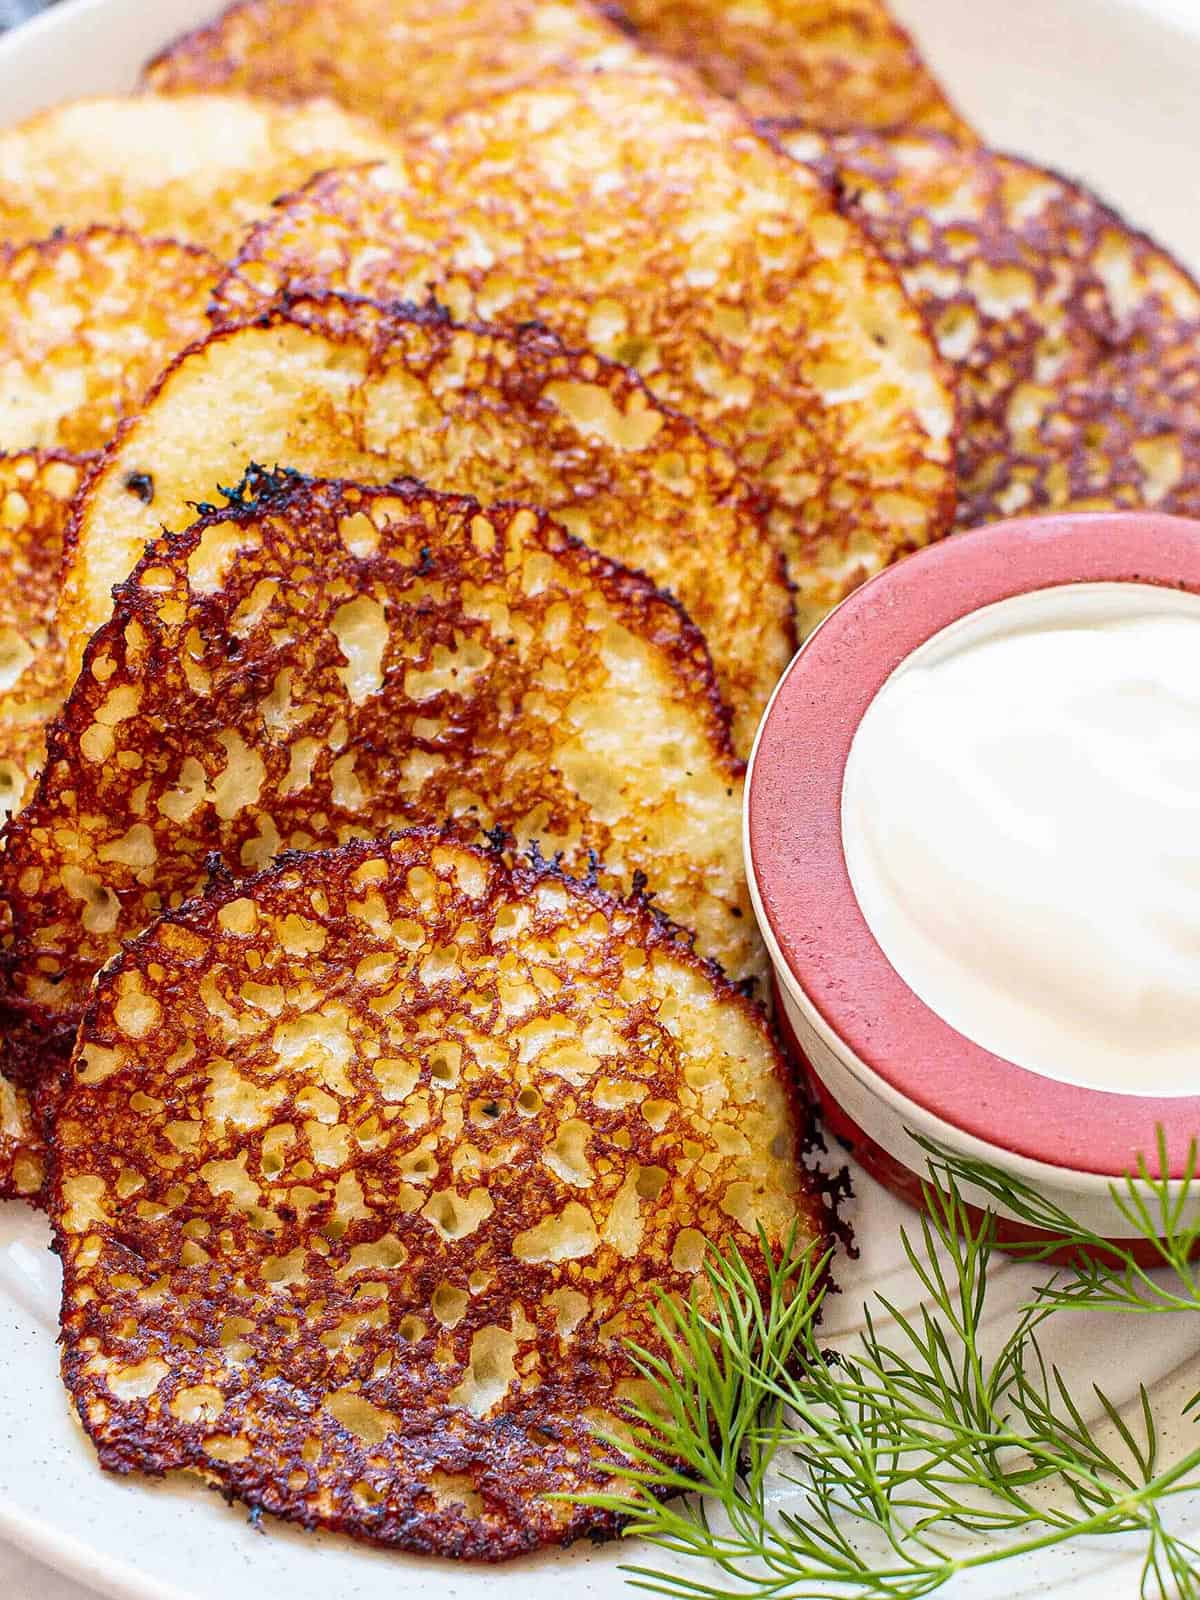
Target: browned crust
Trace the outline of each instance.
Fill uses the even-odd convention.
[[[477,101],[576,66],[588,70],[618,61],[627,66],[636,60],[627,24],[589,0],[464,0],[425,6],[411,0],[235,0],[210,21],[180,35],[145,63],[142,86],[158,94],[233,89],[290,104],[320,95],[395,132],[407,133],[444,120],[465,97]],[[401,43],[390,36],[389,23],[410,29]],[[549,31],[538,26],[540,13],[554,13]]]
[[[27,665],[0,700],[0,850],[7,813],[23,803],[42,764],[45,727],[65,692],[62,651],[53,626],[67,507],[84,469],[84,460],[61,450],[39,450],[0,455],[0,631],[11,644],[18,639],[28,655]],[[0,1074],[0,1198],[37,1203],[44,1175],[45,1151],[27,1092]],[[0,902],[0,950],[9,937],[8,905]]]
[[[223,681],[224,708],[194,697],[194,723],[168,725],[190,690],[159,613],[155,573],[187,596],[186,563],[208,531],[226,526],[261,530],[261,547],[285,573],[294,545],[286,529],[293,518],[322,546],[321,583],[328,586],[334,572],[354,573],[354,591],[364,594],[456,574],[456,560],[489,568],[464,542],[461,558],[433,529],[417,567],[407,570],[394,554],[351,558],[339,542],[338,521],[359,509],[394,506],[411,520],[432,514],[439,527],[467,529],[483,509],[469,497],[436,494],[408,480],[380,489],[253,468],[222,510],[206,506],[192,529],[162,538],[115,593],[115,613],[90,641],[77,684],[49,735],[47,761],[34,797],[10,828],[0,878],[11,907],[12,930],[0,962],[6,1068],[18,1083],[32,1084],[69,1050],[93,974],[152,915],[147,897],[192,894],[214,849],[234,871],[259,834],[260,809],[251,805],[225,828],[207,804],[202,810],[203,837],[171,829],[158,842],[172,852],[170,871],[156,867],[149,886],[136,870],[109,866],[114,904],[122,907],[113,926],[84,933],[80,907],[59,878],[59,849],[47,828],[76,826],[88,806],[116,843],[138,814],[129,797],[151,769],[202,750],[215,778],[222,761],[217,735],[237,721],[272,771],[271,785],[286,785],[287,746],[273,747],[262,731],[256,700],[293,658],[260,641],[261,663],[247,647],[225,654],[233,593],[246,600],[257,560],[248,556],[217,599],[194,594],[187,601],[208,674]],[[657,590],[649,580],[586,548],[543,515],[500,504],[485,514],[506,528],[522,517],[530,520],[529,547],[549,552],[578,576],[580,597],[598,589],[632,633],[670,663],[676,690],[700,716],[707,755],[732,795],[745,769],[732,750],[728,719],[703,638],[674,598]],[[436,793],[407,792],[400,775],[406,749],[442,749],[410,732],[422,719],[395,681],[384,710],[366,707],[346,746],[362,751],[371,768],[366,810],[348,810],[332,799],[328,774],[319,781],[328,834],[314,843],[335,842],[338,827],[378,833],[401,819],[449,807],[453,784],[490,772],[487,744],[475,752],[468,713],[459,710],[447,724],[451,761]],[[91,763],[81,749],[113,685],[129,680],[169,700],[146,718],[147,760],[125,779]],[[522,791],[524,805],[540,793],[551,837],[581,815],[568,790],[556,787],[549,769],[538,768]],[[316,802],[309,788],[290,800],[268,785],[271,807],[285,828],[309,834]],[[440,621],[434,608],[423,650],[451,640],[457,614],[452,607]],[[321,682],[328,683],[339,658],[325,618],[319,638]],[[496,793],[491,823],[518,824],[524,812]],[[746,910],[729,908],[723,915],[738,917],[738,941],[750,937]],[[40,932],[48,924],[77,931],[55,944]],[[591,822],[590,844],[619,838]],[[660,877],[652,883],[670,905],[675,888]],[[304,601],[316,614],[333,605],[319,596]],[[33,869],[39,886],[29,889],[25,869]],[[165,767],[156,781],[172,789]]]
[[[151,246],[164,245],[181,254],[193,257],[199,264],[225,271],[225,264],[209,248],[196,242],[159,235],[147,237],[128,225],[98,221],[90,221],[69,229],[57,228],[47,238],[21,241],[0,240],[0,262],[5,266],[26,256],[61,252],[62,248],[111,237]]]
[[[962,424],[958,447],[959,525],[965,527],[1037,510],[1153,507],[1191,516],[1200,512],[1200,284],[1167,251],[1078,182],[1032,162],[914,132],[892,141],[864,133],[820,141],[796,124],[775,124],[773,135],[796,148],[840,189],[842,207],[865,226],[902,274],[958,374]]]
[[[337,420],[357,454],[378,457],[385,476],[403,470],[436,488],[468,492],[490,502],[494,494],[540,506],[573,530],[582,518],[582,540],[676,596],[705,636],[732,721],[737,752],[747,755],[762,712],[798,641],[786,563],[767,530],[765,502],[723,447],[690,419],[654,395],[636,371],[582,349],[568,349],[553,331],[534,321],[507,328],[477,321],[457,322],[436,302],[382,306],[359,295],[287,295],[278,306],[242,322],[229,322],[170,361],[145,399],[144,413],[194,355],[237,336],[246,327],[269,329],[291,324],[370,354],[363,391],[385,374],[412,375],[428,390],[443,368],[461,359],[462,336],[473,338],[469,376],[459,385],[438,384],[428,408],[445,426],[410,426],[383,437],[385,407],[370,412],[375,436],[368,442],[365,416],[353,423],[348,409]],[[640,412],[658,421],[647,437],[616,444],[602,429],[592,431],[554,401],[554,384],[587,385],[627,417]],[[121,429],[93,475],[101,478],[137,433],[138,419]],[[72,515],[67,550],[75,550],[94,498],[90,481]],[[680,485],[658,475],[667,462],[678,463]],[[323,470],[342,470],[333,448]]]
[[[540,317],[567,342],[637,366],[654,391],[708,430],[769,499],[768,525],[784,550],[797,591],[802,634],[861,581],[901,555],[941,536],[952,524],[954,408],[949,370],[933,348],[896,271],[856,219],[840,214],[824,182],[782,160],[735,106],[690,88],[681,69],[574,75],[465,108],[408,153],[404,172],[357,166],[309,183],[249,234],[217,296],[218,316],[240,320],[289,292],[352,291],[385,303],[435,294],[459,320]],[[722,209],[727,225],[702,247],[705,206]],[[562,183],[542,179],[541,169],[561,148]]]
[[[262,8],[262,0],[234,0],[210,19],[180,33],[146,61],[142,71],[142,85],[153,92],[169,93],[183,88],[216,90],[227,86],[237,73],[237,62],[220,51],[223,31],[240,18]],[[304,89],[289,90],[285,84],[278,96],[286,102],[303,97]],[[259,83],[255,92],[269,94],[267,86]],[[205,64],[194,72],[189,68],[192,62]]]
[[[866,127],[883,131],[917,128],[941,131],[970,143],[976,136],[923,60],[911,35],[879,0],[774,0],[769,27],[748,19],[730,18],[722,0],[606,0],[605,11],[650,49],[662,51],[697,72],[707,87],[736,101],[753,117],[792,117],[807,126],[832,133]],[[851,34],[855,42],[826,49],[831,36]]]
[[[229,1379],[217,1334],[227,1314],[263,1304],[253,1278],[258,1252],[285,1256],[315,1233],[322,1211],[307,1225],[285,1216],[282,1231],[260,1242],[251,1224],[224,1210],[222,1262],[239,1259],[250,1300],[232,1300],[213,1288],[201,1255],[188,1263],[180,1220],[213,1208],[197,1188],[173,1221],[128,1220],[81,1228],[73,1215],[79,1174],[99,1171],[108,1185],[127,1159],[147,1177],[141,1196],[196,1180],[187,1161],[164,1174],[151,1158],[168,1118],[185,1115],[184,1080],[192,1069],[162,1062],[172,1040],[154,1035],[139,1046],[135,1083],[156,1089],[163,1108],[141,1138],[123,1132],[122,1072],[96,1079],[89,1050],[121,1041],[115,1002],[127,974],[169,986],[173,1007],[191,1016],[193,988],[203,971],[224,981],[219,913],[233,901],[253,901],[260,917],[295,913],[342,940],[314,970],[353,1013],[351,965],[360,952],[345,911],[355,871],[386,852],[400,868],[427,863],[458,835],[426,828],[321,854],[287,857],[263,875],[234,884],[226,880],[136,937],[103,975],[84,1019],[74,1072],[59,1079],[50,1206],[64,1271],[64,1377],[105,1468],[119,1473],[191,1470],[250,1505],[299,1523],[423,1553],[481,1561],[505,1560],[541,1546],[614,1535],[622,1523],[610,1513],[538,1503],[539,1494],[603,1487],[584,1411],[611,1407],[617,1382],[633,1372],[595,1308],[589,1325],[552,1361],[553,1318],[535,1310],[553,1283],[588,1283],[572,1269],[533,1265],[508,1254],[510,1238],[557,1194],[535,1156],[508,1156],[514,1167],[494,1170],[499,1202],[468,1250],[499,1250],[500,1286],[468,1304],[437,1367],[429,1363],[422,1334],[407,1356],[391,1322],[345,1359],[325,1354],[316,1334],[337,1324],[349,1298],[330,1269],[360,1237],[379,1238],[379,1217],[333,1235],[329,1267],[315,1284],[310,1256],[303,1286],[285,1292],[299,1324],[281,1336],[258,1321],[244,1332],[253,1353]],[[711,989],[711,1005],[740,1011],[785,1098],[799,1185],[796,1201],[807,1235],[822,1254],[833,1240],[828,1180],[799,1164],[808,1124],[786,1066],[754,1006],[637,899],[620,901],[536,858],[514,864],[468,846],[492,876],[484,899],[471,904],[471,923],[490,928],[499,902],[527,904],[548,881],[564,889],[568,909],[533,911],[535,931],[589,911],[611,930],[608,945],[587,967],[586,984],[616,987],[623,974],[615,932],[651,956],[662,950]],[[517,1303],[543,1356],[528,1399],[510,1389],[497,1414],[471,1419],[444,1397],[462,1370],[467,1336],[504,1320],[497,1308]],[[673,1223],[699,1220],[704,1206],[676,1208],[652,1228],[639,1255],[624,1268],[610,1259],[587,1300],[614,1277],[611,1303],[625,1314],[625,1336],[656,1344],[648,1313],[656,1283],[686,1293],[685,1275],[661,1255]],[[460,1255],[430,1248],[410,1213],[392,1212],[383,1221],[419,1263],[404,1303],[427,1321],[434,1287],[466,1270]],[[398,1421],[399,1431],[367,1448],[334,1424],[319,1400],[348,1382]],[[121,1368],[161,1356],[167,1369],[154,1397],[115,1401],[94,1363],[99,1350]],[[199,1382],[218,1383],[225,1402],[220,1419],[181,1420],[169,1405]],[[640,1119],[618,1114],[600,1122],[633,1132],[622,1160],[654,1161],[659,1145]],[[429,1503],[435,1472],[452,1473],[479,1498],[477,1507]],[[387,1155],[356,1162],[372,1211],[389,1188]],[[217,1460],[202,1442],[214,1433],[250,1444],[240,1460]],[[263,1054],[248,1040],[237,1067],[256,1077]],[[372,1362],[381,1347],[397,1357],[384,1377]],[[652,1027],[653,1007],[629,1021],[640,1033]],[[670,1102],[675,1078],[653,1078],[657,1090]],[[171,929],[192,937],[181,963]],[[498,1133],[513,1120],[500,1092]],[[158,1288],[147,1300],[134,1285],[153,1280]],[[741,1238],[752,1267],[757,1259],[752,1237]],[[316,1457],[301,1452],[304,1440],[321,1441]],[[272,1114],[300,1122],[285,1101]],[[373,1491],[366,1505],[351,1490],[366,1484]],[[265,1381],[264,1358],[285,1382]],[[322,910],[301,889],[319,887]],[[656,1071],[680,1071],[667,1055]],[[192,1294],[187,1311],[174,1297]]]
[[[164,362],[207,330],[207,305],[225,268],[215,255],[199,246],[166,238],[145,238],[130,229],[96,224],[31,243],[0,245],[0,336],[7,406],[3,441],[12,451],[35,447],[87,455],[105,448],[120,421],[137,407]],[[60,314],[46,317],[47,305]]]

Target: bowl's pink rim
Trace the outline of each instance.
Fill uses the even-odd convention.
[[[900,978],[869,931],[849,881],[841,841],[841,790],[850,744],[867,707],[891,672],[933,634],[982,606],[1035,590],[1080,582],[1139,581],[1200,592],[1200,522],[1142,512],[1058,514],[1001,523],[933,545],[869,581],[830,616],[789,666],[760,732],[748,784],[748,835],[752,869],[767,922],[790,973],[825,1022],[862,1062],[893,1088],[950,1125],[1015,1155],[1078,1171],[1119,1177],[1139,1153],[1154,1156],[1157,1127],[1165,1132],[1170,1177],[1183,1176],[1192,1139],[1200,1135],[1200,1095],[1174,1098],[1125,1095],[1056,1082],[972,1044],[927,1007]]]

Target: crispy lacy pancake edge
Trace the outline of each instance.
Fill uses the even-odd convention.
[[[716,0],[606,0],[609,14],[631,26],[641,43],[689,66],[710,89],[734,100],[752,117],[794,118],[810,128],[831,132],[871,127],[889,131],[913,128],[940,130],[967,142],[975,137],[921,57],[912,37],[880,0],[771,0],[767,5],[736,10]]]
[[[33,448],[91,455],[106,447],[123,418],[135,412],[165,363],[209,330],[208,307],[225,265],[207,249],[168,238],[145,238],[128,229],[94,225],[74,232],[0,249],[0,448],[14,453]]]
[[[460,0],[456,6],[422,7],[406,0],[249,0],[236,0],[213,20],[181,35],[145,65],[142,83],[157,94],[231,87],[285,101],[323,94],[393,130],[406,132],[439,122],[457,111],[465,99],[473,102],[572,67],[588,70],[635,63],[638,51],[613,17],[587,0]],[[337,34],[337,49],[330,51],[331,32]]]
[[[62,704],[67,688],[64,653],[55,623],[61,562],[71,506],[88,469],[89,459],[54,450],[30,450],[0,456],[0,653],[5,661],[7,685],[0,695],[0,824],[23,805],[32,791],[44,757],[45,728]],[[0,914],[0,937],[6,919]]]
[[[67,1051],[95,971],[164,907],[197,892],[215,856],[243,874],[302,841],[305,849],[420,821],[467,815],[480,826],[500,825],[581,867],[596,855],[609,883],[643,884],[739,980],[765,976],[740,853],[742,774],[704,640],[680,607],[645,578],[586,548],[538,511],[436,494],[410,482],[377,489],[257,469],[222,511],[209,511],[186,534],[166,535],[118,590],[115,614],[91,639],[72,694],[54,728],[35,799],[13,823],[0,874],[14,917],[10,947],[0,955],[0,1014],[7,1067],[19,1082],[34,1083]],[[323,572],[321,587],[294,579],[299,570]]]
[[[901,271],[946,354],[958,366],[962,416],[959,446],[960,527],[1043,510],[1148,508],[1200,515],[1200,285],[1171,254],[1079,182],[1033,162],[980,148],[966,150],[934,135],[914,133],[890,140],[861,134],[825,139],[790,125],[775,126],[774,136],[840,186],[844,205],[870,230]]]
[[[166,368],[137,420],[121,431],[76,509],[64,582],[62,626],[74,643],[74,660],[111,605],[111,590],[162,528],[178,529],[193,517],[184,505],[218,498],[216,485],[236,481],[248,456],[314,473],[385,482],[404,470],[433,487],[538,504],[600,552],[640,569],[679,598],[705,634],[734,723],[736,748],[746,754],[765,705],[796,647],[792,597],[781,555],[766,529],[763,505],[723,447],[647,389],[637,374],[585,351],[570,351],[546,328],[457,324],[437,305],[381,307],[360,299],[332,295],[302,300],[219,331]],[[142,486],[138,504],[123,486]]]
[[[434,828],[282,861],[258,878],[223,884],[139,934],[99,979],[72,1064],[57,1083],[51,1215],[64,1265],[64,1376],[104,1467],[117,1472],[190,1470],[272,1514],[410,1550],[489,1562],[621,1527],[613,1515],[542,1498],[601,1486],[595,1423],[620,1434],[622,1404],[641,1395],[620,1340],[656,1341],[648,1313],[655,1285],[683,1294],[699,1286],[704,1236],[730,1237],[757,1263],[756,1221],[778,1250],[796,1220],[820,1257],[834,1238],[827,1182],[802,1164],[807,1118],[762,1014],[637,901],[620,901],[541,862],[511,865]],[[223,1303],[218,1287],[236,1272],[240,1295]],[[576,1073],[567,1056],[581,1047],[594,1067]],[[243,1018],[231,1048],[226,1017]]]
[[[0,1200],[22,1200],[36,1207],[44,1201],[43,1191],[46,1175],[47,1151],[35,1117],[30,1093],[0,1074]]]
[[[950,372],[894,268],[856,219],[845,216],[817,172],[788,159],[727,101],[690,87],[688,75],[678,69],[567,76],[468,108],[408,152],[404,169],[386,163],[316,177],[250,232],[217,295],[217,319],[243,320],[298,293],[351,292],[386,302],[437,297],[458,320],[542,320],[568,343],[637,367],[656,395],[689,416],[732,453],[746,476],[770,498],[770,528],[788,557],[803,635],[851,590],[881,567],[949,531],[954,518],[956,407]],[[624,211],[596,201],[598,147],[621,175]],[[576,231],[581,217],[603,216],[590,277],[581,268]],[[714,231],[697,197],[722,210],[724,229]],[[614,255],[615,219],[620,219],[622,254]],[[552,163],[560,178],[552,182],[537,170]]]
[[[236,93],[177,96],[97,97],[58,104],[0,132],[0,241],[20,244],[46,237],[60,227],[72,232],[96,223],[129,228],[147,237],[167,237],[204,246],[223,258],[231,257],[249,225],[268,213],[272,202],[319,171],[342,163],[402,159],[398,144],[375,124],[325,100],[287,106]]]
[[[28,451],[0,457],[0,657],[6,665],[7,688],[0,695],[0,829],[10,812],[20,808],[31,791],[44,757],[45,727],[59,707],[66,690],[63,656],[53,628],[62,545],[69,505],[86,469],[87,461],[60,451]],[[44,1178],[46,1153],[28,1092],[0,1074],[0,1198],[37,1202]],[[0,908],[0,949],[7,935],[7,905]]]

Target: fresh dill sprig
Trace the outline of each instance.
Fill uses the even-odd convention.
[[[981,1170],[934,1151],[918,1230],[902,1232],[903,1249],[923,1288],[926,1302],[910,1314],[880,1296],[871,1314],[851,1351],[823,1351],[817,1327],[827,1264],[792,1244],[777,1259],[762,1239],[767,1286],[736,1247],[709,1250],[705,1293],[685,1303],[663,1297],[654,1313],[660,1348],[631,1350],[652,1398],[633,1409],[631,1434],[620,1437],[611,1490],[585,1499],[629,1518],[629,1532],[700,1567],[626,1569],[635,1586],[682,1600],[827,1600],[918,1600],[957,1575],[1091,1535],[1134,1534],[1144,1539],[1141,1594],[1200,1600],[1200,1551],[1169,1528],[1164,1517],[1177,1495],[1200,1488],[1200,1442],[1179,1459],[1164,1461],[1162,1431],[1144,1387],[1132,1421],[1098,1388],[1089,1397],[1110,1425],[1104,1443],[1061,1373],[1044,1355],[1037,1334],[1050,1318],[1085,1303],[1086,1285],[1116,1298],[1158,1289],[1131,1258],[1097,1269],[1081,1261],[1022,1306],[999,1350],[987,1351],[982,1331],[997,1230],[993,1214],[971,1215],[959,1182],[980,1183]],[[1007,1179],[993,1174],[995,1199],[1033,1208],[1061,1245],[1093,1241],[1094,1235],[1028,1192],[1011,1201]],[[1138,1203],[1129,1211],[1135,1228],[1175,1228],[1180,1249],[1195,1224],[1189,1209]],[[1168,1230],[1164,1262],[1182,1267],[1175,1299],[1154,1309],[1195,1309],[1189,1267]]]
[[[1019,1179],[921,1138],[916,1140],[926,1150],[933,1182],[973,1186],[1004,1212],[1042,1231],[1044,1240],[1010,1244],[1009,1250],[1029,1262],[1043,1261],[1052,1256],[1069,1255],[1069,1272],[1042,1292],[1051,1303],[1072,1309],[1148,1313],[1200,1310],[1200,1273],[1192,1259],[1200,1242],[1200,1153],[1193,1139],[1181,1177],[1173,1179],[1160,1175],[1169,1172],[1165,1136],[1160,1128],[1154,1166],[1140,1155],[1131,1174],[1108,1186],[1113,1202],[1134,1234],[1128,1244],[1110,1242]],[[1167,1269],[1173,1282],[1154,1277],[1134,1245],[1147,1245],[1154,1270]]]

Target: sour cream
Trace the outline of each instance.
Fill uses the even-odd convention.
[[[1088,1087],[1163,1096],[1200,1093],[1200,596],[1145,584],[1104,582],[1046,589],[988,606],[944,629],[907,659],[876,694],[853,740],[842,791],[842,840],[851,882],[869,929],[894,968],[925,1004],[977,1045],[1043,1075]]]

